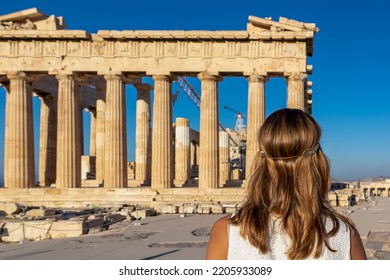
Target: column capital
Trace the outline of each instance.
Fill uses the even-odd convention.
[[[176,127],[182,126],[189,127],[189,119],[185,118],[178,117],[177,119],[176,117],[176,124],[175,122]]]
[[[75,73],[73,76],[76,83],[80,86],[88,86],[90,85],[89,76],[81,73]]]
[[[223,80],[223,76],[218,73],[204,72],[202,72],[198,74],[198,77],[201,81],[206,80],[211,80],[216,81],[218,82]]]
[[[73,74],[68,74],[63,73],[55,75],[58,80],[74,80],[74,78]]]
[[[130,84],[135,84],[142,83],[142,77],[132,74],[124,74],[123,77],[124,82]]]
[[[24,72],[17,71],[13,72],[8,72],[7,74],[7,78],[11,80],[27,80],[27,74]]]
[[[255,74],[252,74],[247,77],[248,82],[251,83],[256,83],[263,82],[263,83],[269,80],[269,77],[267,76]]]
[[[287,76],[287,80],[298,81],[298,80],[302,81],[306,81],[308,77],[308,74],[299,72],[295,72],[291,73],[285,73],[285,76]]]
[[[142,91],[146,91],[151,92],[149,91],[153,90],[154,87],[152,85],[145,83],[136,83],[138,84],[134,84],[134,86],[137,90]]]
[[[152,77],[154,81],[171,81],[169,82],[176,80],[176,77],[172,75],[156,74],[158,75],[153,75]]]
[[[104,76],[105,80],[123,80],[123,78],[122,74],[116,73],[112,73],[108,74],[105,74]]]

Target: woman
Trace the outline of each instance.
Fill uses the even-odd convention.
[[[366,259],[365,252],[358,232],[350,220],[334,211],[328,203],[327,198],[331,183],[329,163],[320,146],[321,129],[314,119],[308,114],[298,109],[282,109],[271,114],[260,128],[258,138],[260,151],[256,156],[248,182],[247,189],[247,199],[240,209],[233,215],[221,218],[214,225],[211,234],[206,259]]]

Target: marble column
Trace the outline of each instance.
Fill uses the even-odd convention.
[[[56,178],[56,159],[57,145],[56,147],[57,139],[57,98],[52,97],[49,93],[47,95],[39,97],[41,101],[40,122],[40,133],[39,176],[39,180],[40,186],[50,186],[51,184],[55,184]]]
[[[104,187],[109,188],[122,188],[127,187],[127,150],[126,117],[125,87],[121,75],[110,74],[105,76],[107,83],[106,99],[105,118],[105,148]]]
[[[72,75],[57,75],[58,83],[57,134],[57,148],[56,171],[56,186],[60,188],[74,188],[81,187],[81,172],[80,125],[80,109],[78,89],[76,84]]]
[[[220,183],[220,187],[223,187],[230,178],[230,152],[229,137],[228,132],[224,131],[219,131],[219,166],[220,170],[219,175]]]
[[[172,121],[172,116],[171,77],[167,75],[153,75],[154,83],[154,98],[153,111],[152,134],[152,163],[151,186],[153,189],[168,188],[172,187],[173,183],[173,144]]]
[[[311,88],[312,86],[312,81],[306,81],[305,92],[305,112],[312,114],[312,96],[313,92]]]
[[[96,109],[92,108],[88,108],[87,110],[90,114],[90,147],[89,156],[96,156],[96,119],[97,115],[96,113]]]
[[[18,72],[7,75],[10,80],[10,91],[7,95],[6,106],[6,119],[5,145],[6,153],[5,151],[4,175],[5,187],[10,188],[26,188],[33,187],[35,183],[34,155],[33,115],[32,106],[32,92],[28,87],[26,74],[22,72]]]
[[[182,187],[186,184],[190,177],[190,135],[189,120],[185,118],[176,118],[175,135],[175,187]]]
[[[191,168],[193,168],[197,166],[198,164],[198,159],[197,161],[198,155],[198,144],[195,140],[191,141],[190,152],[191,150]]]
[[[6,166],[8,166],[7,160],[8,162],[8,152],[10,143],[8,140],[9,131],[8,127],[10,127],[10,123],[11,119],[10,120],[12,104],[12,99],[10,95],[10,83],[8,82],[2,82],[1,85],[4,88],[6,96],[5,95],[6,100],[5,109],[5,118],[4,147],[4,186],[7,186],[7,182],[8,178],[7,173],[8,171],[6,167]]]
[[[218,118],[218,83],[221,79],[220,76],[210,75],[206,73],[200,73],[198,77],[201,81],[201,99],[200,122],[200,132],[199,163],[199,188],[218,188],[219,184],[219,161]]]
[[[101,184],[104,180],[104,165],[105,159],[104,161],[105,155],[104,149],[105,129],[105,118],[106,96],[106,81],[103,79],[98,79],[98,81],[94,84],[96,88],[97,92],[96,109],[96,180]]]
[[[148,84],[136,84],[135,86],[137,90],[136,113],[136,129],[135,152],[135,180],[142,185],[149,185],[151,180],[150,176],[151,172],[150,149],[151,142],[150,131],[150,92],[153,88]]]
[[[257,136],[259,128],[263,123],[265,119],[265,83],[267,80],[267,76],[254,75],[248,76],[248,106],[247,129],[246,156],[245,171],[245,176],[248,180],[255,156],[259,149],[258,144],[258,140]]]
[[[80,155],[83,156],[84,154],[84,116],[83,118],[84,113],[84,109],[80,104],[79,114],[79,118],[78,125],[80,133],[79,132],[80,138],[79,145],[80,151]],[[80,97],[79,104],[81,103],[81,99]]]
[[[288,92],[287,101],[287,108],[294,108],[298,109],[305,110],[305,85],[307,78],[307,74],[303,73],[293,73],[287,77],[287,94]]]

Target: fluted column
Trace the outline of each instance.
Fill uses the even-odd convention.
[[[80,156],[84,155],[84,119],[83,115],[84,107],[83,109],[80,103],[81,99],[80,98],[79,104],[80,104],[78,124],[79,129],[80,133],[79,132],[80,138],[79,142]]]
[[[294,108],[298,109],[305,110],[305,85],[307,78],[307,74],[303,73],[294,73],[290,75],[288,75],[287,82],[287,94],[288,92],[287,101],[287,107],[290,108]]]
[[[176,118],[175,135],[175,186],[179,187],[183,187],[190,178],[190,145],[189,124],[189,120],[185,118]]]
[[[39,180],[40,186],[49,186],[55,183],[56,179],[56,162],[57,128],[57,98],[52,97],[49,93],[45,96],[40,96],[41,103],[40,118],[40,133],[39,176]]]
[[[198,165],[198,143],[195,141],[191,141],[190,152],[191,150],[191,168],[193,168]]]
[[[152,88],[149,84],[136,84],[135,86],[137,90],[136,115],[136,130],[135,151],[136,149],[135,158],[135,180],[141,184],[150,184],[150,173],[151,169],[150,154],[149,156],[151,142],[150,131],[150,92]]]
[[[7,160],[8,162],[8,156],[7,154],[9,143],[8,139],[9,131],[8,127],[10,126],[9,121],[10,123],[11,108],[13,107],[9,104],[11,104],[12,100],[10,96],[10,83],[8,82],[2,82],[0,85],[4,88],[5,92],[5,122],[4,143],[4,176],[3,174],[4,180],[4,186],[7,186],[7,179],[8,179],[6,166],[8,165]]]
[[[126,113],[125,90],[124,84],[121,75],[111,75],[104,75],[107,82],[105,121],[105,148],[104,187],[109,188],[122,188],[127,187],[127,156]]]
[[[224,131],[219,131],[219,157],[220,161],[219,164],[220,170],[219,174],[220,178],[220,187],[224,187],[223,186],[228,180],[230,180],[230,152],[229,137],[228,132]]]
[[[105,129],[105,118],[106,96],[106,81],[102,78],[97,81],[95,85],[97,91],[96,110],[96,179],[99,183],[104,181],[104,165],[105,159],[104,161],[105,155],[104,149]]]
[[[313,92],[311,88],[313,84],[312,81],[306,81],[305,86],[305,112],[312,114],[312,104],[313,100],[312,98]]]
[[[87,110],[90,114],[90,147],[89,156],[96,156],[96,110],[92,108],[88,108]]]
[[[267,76],[254,75],[248,76],[248,105],[247,128],[246,157],[246,178],[248,180],[255,156],[259,149],[258,144],[257,134],[260,127],[263,123],[265,119],[265,83],[267,80]]]
[[[57,116],[58,120],[57,125],[57,143],[56,186],[60,188],[74,188],[81,187],[81,174],[80,123],[80,108],[78,92],[73,75],[57,75],[58,83],[58,112]]]
[[[5,187],[10,188],[28,188],[34,186],[34,172],[34,146],[32,100],[32,93],[27,86],[27,79],[26,74],[22,72],[10,74],[7,76],[10,80],[10,91],[7,95],[6,108],[6,121],[5,154],[4,173]]]
[[[198,76],[201,81],[201,100],[200,123],[200,131],[199,164],[199,188],[218,188],[219,184],[219,156],[218,149],[219,151],[218,128],[218,82],[222,79],[218,76],[210,75],[206,73],[200,73]]]
[[[172,187],[173,183],[173,152],[172,119],[171,85],[171,77],[167,75],[153,75],[154,83],[154,95],[153,112],[152,135],[152,164],[151,185],[153,189],[166,188]]]

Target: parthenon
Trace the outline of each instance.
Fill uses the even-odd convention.
[[[270,77],[285,77],[287,84],[287,107],[301,109],[311,113],[312,101],[311,83],[308,79],[313,67],[307,64],[307,57],[312,55],[314,35],[319,31],[315,24],[280,18],[278,22],[271,19],[250,16],[246,31],[154,31],[132,30],[117,31],[99,30],[95,35],[81,30],[68,30],[62,17],[48,16],[34,8],[0,16],[0,82],[6,93],[6,119],[4,167],[4,188],[0,188],[0,200],[35,201],[49,205],[70,204],[82,204],[125,203],[131,193],[136,192],[139,197],[148,195],[151,202],[177,196],[184,202],[196,199],[216,200],[217,195],[229,202],[244,196],[245,183],[236,188],[225,187],[230,179],[226,135],[218,127],[218,85],[226,76],[246,77],[248,82],[246,166],[250,167],[257,151],[256,134],[265,117],[265,84]],[[172,82],[181,77],[197,77],[201,81],[200,132],[191,130],[188,119],[172,120]],[[136,117],[135,164],[130,166],[127,157],[126,107],[125,84],[132,84],[137,91]],[[41,102],[39,155],[34,154],[32,96],[38,96]],[[86,109],[91,113],[90,156],[82,156],[82,109]],[[39,178],[35,178],[34,166],[39,156]],[[189,184],[193,169],[197,169],[198,177]],[[92,169],[93,177],[89,181],[84,169]],[[143,82],[143,77],[153,77],[152,85]],[[246,177],[251,171],[247,168]]]

